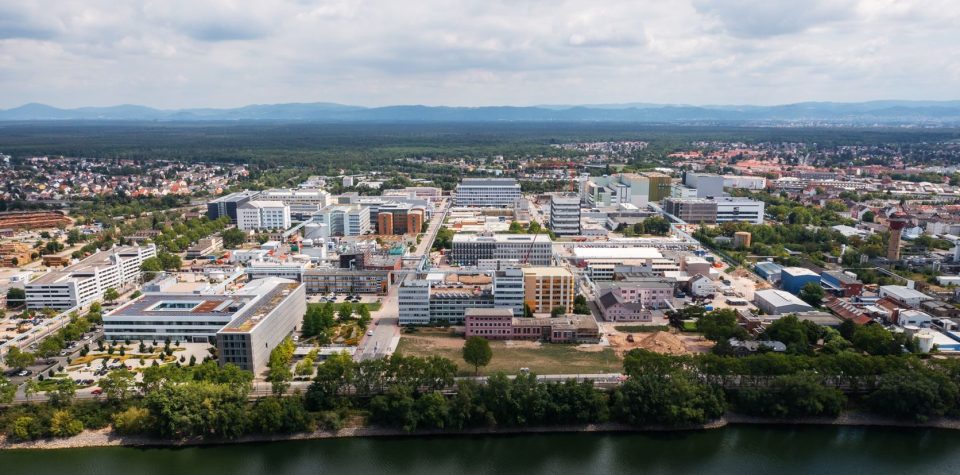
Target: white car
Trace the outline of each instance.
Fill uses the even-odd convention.
[[[373,330],[369,330],[367,333],[368,336],[372,336],[374,334]]]

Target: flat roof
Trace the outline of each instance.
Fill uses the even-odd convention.
[[[814,276],[819,277],[819,274],[809,269],[802,267],[783,267],[780,272],[789,274],[793,276]]]
[[[507,243],[553,243],[550,237],[547,233],[541,234],[506,234],[504,233],[489,235],[458,233],[453,236],[452,242],[484,242]]]
[[[521,268],[525,276],[529,274],[540,276],[568,276],[572,277],[573,273],[565,267],[555,266],[533,266]]]
[[[905,286],[897,285],[888,285],[886,286],[881,286],[880,290],[886,293],[901,299],[925,299],[932,300],[933,298],[923,293]]]
[[[574,258],[585,259],[656,259],[663,258],[662,254],[657,248],[651,247],[635,247],[613,248],[589,247],[574,247],[573,252]]]

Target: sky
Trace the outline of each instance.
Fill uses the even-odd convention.
[[[719,104],[780,104],[804,101],[858,101],[882,99],[960,100],[960,0],[471,0],[0,0],[0,109],[36,102],[62,107],[138,104],[160,108],[221,107],[290,102],[331,102],[368,106],[414,104],[459,106],[628,103]]]

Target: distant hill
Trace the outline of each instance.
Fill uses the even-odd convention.
[[[731,105],[670,105],[639,103],[624,104],[570,105],[463,107],[404,105],[371,108],[330,103],[297,103],[254,105],[224,109],[206,108],[163,110],[136,105],[63,109],[35,103],[0,111],[0,121],[51,121],[74,120],[135,121],[282,121],[315,122],[609,122],[667,123],[718,122],[774,123],[783,122],[863,124],[909,124],[960,125],[960,101],[873,101],[855,103],[809,102],[771,106]]]

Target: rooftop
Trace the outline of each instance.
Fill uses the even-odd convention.
[[[580,259],[658,259],[663,257],[662,253],[657,249],[653,247],[635,247],[613,248],[587,247],[575,247],[573,250],[574,257]]]
[[[765,301],[776,307],[780,307],[790,305],[801,305],[812,309],[812,307],[798,297],[786,291],[775,289],[768,289],[764,290],[755,291],[755,297]]]

